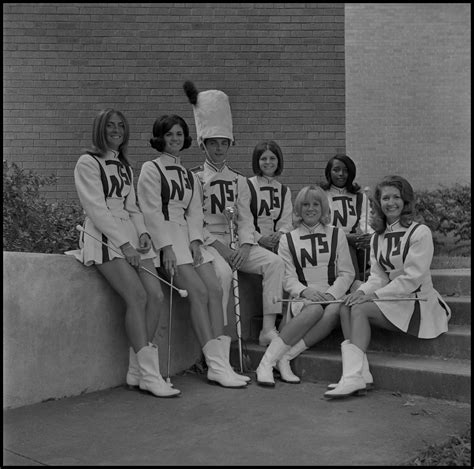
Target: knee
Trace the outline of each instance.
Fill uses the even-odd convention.
[[[351,319],[357,321],[363,319],[367,319],[367,316],[363,304],[357,304],[359,305],[355,305],[350,309],[350,313]]]
[[[208,299],[209,297],[209,293],[206,287],[203,283],[194,283],[188,290],[191,302],[198,302],[201,304],[207,304]]]
[[[164,296],[163,292],[161,288],[155,290],[147,292],[147,302],[150,304],[157,305],[161,304],[164,300]]]

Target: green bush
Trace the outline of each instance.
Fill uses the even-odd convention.
[[[53,184],[57,181],[57,176],[42,177],[37,175],[33,172],[24,170],[14,163],[3,161],[3,250],[8,251],[52,253],[60,253],[72,249],[77,249],[78,245],[79,233],[75,228],[78,223],[82,223],[84,217],[82,208],[78,202],[64,201],[49,203],[40,191],[41,187]]]
[[[416,192],[415,206],[417,214],[417,219],[429,226],[435,235],[435,239],[439,240],[449,238],[455,244],[471,240],[471,185],[456,184],[451,187],[441,187],[431,191],[425,190]]]

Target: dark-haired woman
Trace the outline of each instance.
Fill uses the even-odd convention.
[[[363,261],[367,258],[368,251],[364,256],[364,251],[369,250],[370,236],[373,231],[368,223],[368,215],[367,211],[368,201],[367,196],[361,190],[360,186],[354,181],[356,176],[356,167],[353,161],[349,156],[342,154],[337,154],[327,162],[325,170],[326,183],[321,186],[327,192],[331,209],[333,225],[340,228],[345,232],[349,245],[351,256],[356,274],[355,280],[364,280],[364,273],[367,268]],[[355,286],[361,283],[356,281]]]
[[[160,281],[138,266],[153,271],[156,254],[152,248],[151,239],[144,222],[143,216],[136,203],[132,170],[126,156],[129,137],[129,125],[124,115],[119,110],[105,109],[96,116],[93,126],[92,138],[93,148],[81,155],[77,162],[74,172],[75,183],[79,198],[86,215],[84,227],[80,240],[80,250],[66,252],[73,255],[86,266],[94,265],[125,302],[125,329],[131,345],[129,352],[129,366],[126,382],[158,397],[171,397],[179,395],[180,391],[171,387],[160,375],[158,349],[153,340],[159,320],[159,314],[162,307],[163,296]]]
[[[174,275],[174,282],[179,288],[188,290],[189,302],[192,326],[203,351],[208,367],[207,377],[209,381],[216,382],[224,387],[245,387],[250,378],[235,373],[229,363],[230,337],[223,335],[224,322],[221,287],[212,264],[213,257],[208,251],[202,250],[204,218],[200,194],[194,174],[181,164],[181,151],[189,147],[192,141],[187,123],[179,115],[163,115],[155,121],[150,145],[159,153],[156,158],[143,164],[137,186],[138,198],[155,250],[161,250],[161,264],[170,277]]]
[[[370,375],[366,353],[371,337],[371,326],[402,332],[424,340],[434,338],[447,331],[451,312],[447,304],[433,287],[430,269],[433,253],[433,243],[431,231],[427,226],[414,221],[414,192],[408,181],[401,176],[386,176],[376,187],[373,199],[371,224],[375,232],[371,241],[371,269],[369,279],[355,291],[347,296],[341,310],[341,321],[349,325],[349,338],[341,344],[343,371],[342,378],[333,389],[323,395],[329,398],[339,398],[358,393],[365,393],[367,381],[366,376]],[[405,301],[377,301],[377,299],[410,297],[414,299]],[[423,297],[426,301],[416,300]]]

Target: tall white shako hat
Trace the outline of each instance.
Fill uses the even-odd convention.
[[[232,116],[229,99],[225,93],[219,90],[210,90],[199,92],[191,81],[187,81],[183,84],[183,88],[193,108],[197,137],[197,142],[199,146],[207,138],[227,138],[234,144]]]

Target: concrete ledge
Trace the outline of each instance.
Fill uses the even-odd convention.
[[[3,360],[4,408],[12,408],[52,399],[72,396],[117,386],[124,383],[128,364],[128,341],[125,334],[123,302],[96,269],[85,267],[72,257],[65,255],[3,252],[3,296],[4,356]],[[173,301],[172,348],[171,375],[186,369],[200,357],[201,350],[192,329],[186,302],[177,301],[175,295]],[[166,308],[161,315],[156,337],[160,352],[160,361],[162,372],[166,373],[168,338],[168,293],[165,287]]]

